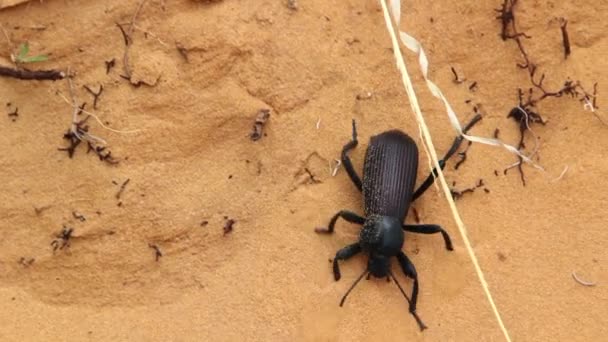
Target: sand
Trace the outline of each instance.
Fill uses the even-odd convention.
[[[397,72],[379,2],[370,0],[299,1],[297,10],[288,9],[285,1],[147,1],[138,17],[129,56],[134,80],[157,84],[135,88],[122,78],[124,42],[116,23],[129,23],[138,1],[48,1],[36,1],[1,10],[0,19],[14,46],[28,40],[32,54],[49,54],[51,60],[27,67],[72,69],[76,99],[92,110],[92,97],[82,87],[105,88],[94,111],[107,126],[136,133],[114,133],[89,120],[90,132],[106,140],[119,165],[106,164],[81,145],[72,159],[57,148],[68,145],[62,138],[70,124],[72,109],[57,92],[69,98],[68,81],[25,81],[1,78],[0,157],[0,341],[233,341],[237,340],[356,341],[504,341],[467,254],[443,194],[433,187],[414,204],[422,222],[441,224],[454,238],[455,252],[446,252],[440,236],[407,235],[404,250],[417,266],[421,287],[417,311],[430,329],[420,333],[397,287],[380,279],[361,282],[341,309],[338,300],[367,264],[363,255],[342,263],[342,281],[334,282],[329,261],[338,249],[357,240],[359,228],[340,221],[333,237],[314,234],[340,208],[362,213],[362,199],[342,168],[333,178],[328,167],[349,139],[351,118],[359,123],[360,145],[351,155],[359,171],[370,135],[399,127],[420,141],[417,127]],[[470,187],[483,178],[484,186],[456,201],[500,312],[514,341],[594,341],[608,334],[607,218],[608,129],[574,98],[545,99],[538,107],[548,124],[532,126],[540,144],[539,161],[546,173],[525,165],[526,187],[522,186],[517,170],[501,172],[517,158],[501,149],[475,144],[469,148],[467,161],[454,171],[455,159],[446,166],[446,178],[457,190]],[[528,74],[514,65],[522,60],[514,42],[500,40],[500,22],[494,19],[501,1],[415,1],[404,2],[403,28],[421,40],[431,62],[431,76],[446,94],[463,123],[472,117],[475,104],[485,116],[471,133],[491,137],[497,127],[504,142],[518,144],[518,124],[505,116],[517,103],[517,87],[529,88]],[[521,0],[516,10],[519,27],[533,38],[525,41],[528,53],[546,75],[546,88],[558,89],[568,76],[589,88],[598,83],[597,105],[604,111],[608,85],[606,1],[547,2]],[[439,155],[447,150],[455,134],[440,103],[425,88],[413,55],[407,52],[407,61]],[[262,138],[254,142],[248,137],[259,109],[272,110]],[[567,17],[573,53],[564,61],[558,17]],[[64,227],[74,228],[69,246],[53,251],[51,244]],[[2,65],[9,65],[10,44],[1,37]],[[426,155],[421,151],[419,182],[429,173]],[[597,286],[585,287],[572,279],[572,271]],[[467,82],[455,85],[450,67],[454,67]],[[392,265],[409,294],[412,284]],[[226,219],[236,220],[231,232],[223,233]],[[117,65],[107,74],[105,62],[114,59]],[[15,122],[6,114],[19,108]],[[528,153],[535,143],[527,134]],[[117,199],[118,190],[128,178],[129,182]],[[188,50],[186,60],[175,46]],[[162,253],[157,262],[152,244]],[[406,222],[416,222],[411,212]]]

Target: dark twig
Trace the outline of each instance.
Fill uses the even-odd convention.
[[[12,68],[8,67],[0,66],[0,76],[12,77],[23,80],[59,80],[65,78],[66,74],[62,71],[56,70],[31,70],[23,68]]]
[[[62,148],[58,148],[59,151],[66,151],[69,157],[73,158],[76,149],[80,144],[84,140],[86,141],[88,146],[87,153],[93,151],[98,156],[100,160],[112,165],[119,163],[119,160],[113,157],[110,150],[106,147],[97,145],[88,139],[82,139],[88,135],[89,126],[84,124],[91,117],[89,116],[76,123],[75,133],[71,128],[62,136],[69,142],[69,146]],[[82,110],[83,106],[81,106],[79,110]]]
[[[154,244],[149,243],[148,245],[150,249],[151,247],[155,252],[155,260],[157,263],[162,256],[163,256],[162,252],[158,246]]]
[[[565,59],[567,59],[571,52],[570,44],[567,29],[567,20],[563,18],[561,18],[560,23],[560,28],[561,30],[564,49],[564,55]]]
[[[233,231],[233,227],[236,222],[234,219],[229,219],[226,217],[225,216],[226,221],[223,228],[223,235],[225,235]]]
[[[135,27],[135,23],[138,16],[143,6],[147,0],[142,0],[139,4],[130,21],[128,29],[126,31],[120,24],[116,23],[116,24],[120,30],[124,40],[125,46],[123,57],[123,63],[124,75],[120,75],[124,78],[128,80],[132,83],[132,71],[129,64],[129,50],[133,42],[132,37]]]
[[[130,181],[130,178],[128,178],[122,183],[118,191],[115,196],[117,198],[115,199],[120,199],[121,196],[123,192],[124,192],[127,185]]]
[[[313,184],[317,184],[322,183],[322,181],[316,178],[315,174],[312,172],[306,167],[304,167],[304,171],[309,177],[310,182],[309,183]]]
[[[85,124],[89,117],[88,115],[86,118],[80,121],[76,122],[75,126],[75,130],[70,128],[62,137],[69,142],[69,146],[64,148],[58,148],[59,151],[67,151],[69,158],[73,158],[76,149],[82,141],[81,136],[87,133],[89,128],[87,124],[86,126]]]
[[[475,91],[477,88],[477,81],[475,81],[469,86],[469,90],[471,91]]]
[[[509,25],[514,19],[513,11],[513,7],[518,0],[504,0],[503,5],[502,3],[501,9],[495,10],[497,12],[501,14],[495,18],[502,20],[501,21],[502,23],[501,37],[505,42],[508,37],[508,29]]]
[[[14,122],[16,121],[19,115],[18,112],[18,107],[15,107],[15,109],[7,114],[10,119]]]
[[[131,40],[129,36],[126,32],[121,24],[117,23],[116,24],[119,29],[120,29],[122,36],[123,37],[125,46],[129,46],[131,42]]]
[[[71,77],[68,77],[67,80],[69,88],[70,100],[63,98],[73,107],[72,116],[72,122],[70,127],[64,135],[64,139],[68,140],[70,144],[68,147],[58,149],[61,151],[67,151],[70,158],[72,158],[78,145],[83,141],[86,141],[88,146],[88,152],[93,151],[97,154],[101,161],[104,161],[109,164],[117,164],[119,161],[112,156],[110,151],[104,146],[106,144],[104,140],[89,133],[88,132],[89,127],[85,124],[91,115],[87,115],[83,120],[78,120],[79,116],[84,110],[86,103],[84,103],[80,106],[76,105],[77,101],[76,101],[74,89]],[[101,95],[101,89],[99,93]]]
[[[458,155],[461,159],[455,164],[454,169],[457,170],[461,165],[461,164],[465,162],[467,157],[467,152],[470,147],[472,144],[471,140],[470,142],[469,140],[467,146],[463,152],[459,152]]]
[[[455,67],[450,67],[451,70],[454,76],[453,82],[457,84],[460,84],[466,81],[466,77],[465,79],[460,79],[459,76],[454,68]]]
[[[78,116],[82,114],[85,109],[87,103],[85,102],[83,102],[78,108],[78,110],[76,114]],[[88,117],[87,118],[88,120]]]
[[[106,69],[106,74],[109,74],[110,70],[115,66],[115,58],[112,58],[112,59],[108,61],[104,61]]]
[[[87,152],[88,153],[92,151],[99,157],[100,161],[103,161],[109,164],[114,165],[119,163],[119,159],[114,158],[111,151],[106,148],[108,147],[103,146],[99,146],[92,143],[92,142],[88,141],[87,144],[88,147]]]
[[[161,77],[160,74],[157,78],[153,83],[143,80],[139,80],[135,82],[129,77],[128,77],[124,75],[118,75],[122,78],[128,80],[133,87],[138,88],[142,86],[143,85],[150,87],[152,87],[156,86]]]
[[[464,194],[468,193],[472,193],[478,188],[484,186],[484,182],[483,179],[479,179],[475,186],[465,189],[459,191],[454,189],[450,190],[452,196],[454,200],[461,198]]]
[[[82,85],[84,86],[82,87],[94,97],[93,104],[93,109],[97,109],[97,106],[98,100],[102,93],[104,89],[102,84],[100,84],[98,92],[94,92],[91,88],[86,85]]]
[[[501,10],[496,10],[502,14],[496,18],[501,19],[503,27],[503,32],[502,34],[503,40],[511,39],[515,41],[521,54],[524,59],[524,63],[518,63],[518,68],[527,69],[531,82],[535,89],[539,90],[542,94],[538,97],[534,99],[533,92],[531,88],[528,99],[525,103],[520,102],[521,107],[528,111],[530,106],[534,106],[542,100],[548,97],[560,97],[566,94],[582,99],[586,97],[591,98],[592,95],[588,94],[579,83],[568,80],[564,82],[564,86],[560,89],[556,91],[547,91],[543,85],[545,78],[545,74],[541,74],[537,81],[537,66],[531,60],[522,42],[522,37],[527,38],[532,38],[524,33],[519,32],[516,25],[515,16],[513,10],[518,0],[505,0]],[[569,55],[569,41],[567,41],[567,32],[564,38],[564,45],[567,49]],[[565,32],[565,24],[563,24],[562,32]]]
[[[530,157],[531,157],[538,152],[537,138],[529,126],[533,123],[539,123],[545,126],[545,121],[541,116],[530,109],[526,110],[521,105],[512,109],[507,117],[511,117],[520,124],[520,139],[518,145],[519,151],[525,147],[524,138],[525,131],[530,131],[535,140],[535,149]],[[514,167],[518,168],[523,186],[526,185],[522,166],[523,164],[523,159],[518,155],[518,162],[506,168],[503,172],[506,176],[508,170]],[[520,89],[520,104],[522,94]]]
[[[578,81],[566,80],[561,88],[556,91],[548,91],[543,84],[545,80],[545,74],[538,72],[537,66],[533,63],[525,49],[522,38],[531,38],[530,36],[518,31],[514,11],[517,0],[504,0],[501,9],[495,10],[501,14],[496,18],[502,21],[502,27],[501,36],[503,40],[507,40],[511,39],[515,41],[524,60],[523,64],[518,62],[517,66],[528,71],[530,82],[533,87],[529,88],[527,98],[524,102],[522,89],[518,89],[519,105],[511,110],[508,116],[518,122],[520,130],[520,138],[518,146],[520,150],[525,147],[524,142],[524,135],[525,131],[529,131],[534,135],[530,128],[531,124],[536,123],[545,124],[545,121],[535,108],[539,102],[549,97],[554,97],[558,98],[567,95],[578,99],[585,104],[585,108],[590,107],[596,116],[595,107],[590,100],[594,95],[587,93]],[[570,47],[566,29],[566,22],[564,18],[561,25],[564,43],[566,58],[570,52]],[[517,166],[521,177],[522,183],[525,187],[525,180],[522,168],[522,158],[518,156],[519,161],[504,170],[504,174],[509,169]],[[536,148],[532,155],[538,152]],[[537,137],[534,137],[537,146]]]

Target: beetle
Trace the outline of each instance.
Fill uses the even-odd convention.
[[[410,204],[423,194],[433,183],[438,174],[435,168],[422,184],[414,191],[418,165],[418,147],[412,138],[400,130],[390,130],[371,137],[365,156],[362,181],[354,169],[348,153],[358,145],[356,123],[352,120],[352,139],[342,149],[341,160],[349,177],[364,197],[364,217],[347,210],[341,210],[332,217],[327,228],[315,228],[316,233],[329,234],[334,232],[336,222],[340,217],[349,222],[362,225],[358,242],[348,245],[337,252],[333,261],[333,272],[336,282],[341,277],[338,263],[364,251],[368,256],[368,264],[366,269],[355,281],[342,298],[340,305],[342,307],[348,295],[365,275],[380,278],[386,277],[388,281],[393,280],[409,303],[409,311],[416,320],[421,331],[427,328],[416,312],[416,307],[419,290],[419,283],[416,269],[411,261],[402,250],[404,243],[404,231],[423,234],[431,234],[440,233],[443,237],[446,249],[452,252],[453,246],[449,235],[441,226],[434,224],[424,224],[412,225],[404,223]],[[411,300],[407,295],[391,271],[390,262],[391,257],[396,257],[401,268],[405,275],[413,279]],[[445,163],[458,149],[463,139],[462,134],[454,139],[453,144],[439,164],[442,170]],[[477,114],[463,129],[464,134],[482,118]]]

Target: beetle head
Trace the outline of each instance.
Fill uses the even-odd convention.
[[[369,252],[369,261],[366,269],[351,286],[345,294],[340,302],[340,306],[343,305],[348,295],[359,282],[366,274],[379,278],[392,278],[406,298],[409,301],[390,269],[390,258],[398,255],[401,251],[404,241],[404,235],[402,225],[397,218],[388,216],[378,215],[370,215],[366,220],[363,228],[360,233],[360,238],[359,243],[363,249]]]
[[[382,278],[387,277],[390,271],[390,258],[381,254],[372,254],[369,259],[368,264],[368,271],[374,276],[378,278]]]

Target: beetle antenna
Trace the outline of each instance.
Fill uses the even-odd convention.
[[[403,289],[393,274],[389,271],[390,276],[396,284],[403,295],[406,299],[409,305],[411,306],[411,301],[409,297],[408,297]],[[427,328],[427,327],[422,321],[415,311],[411,311],[409,312],[413,315],[417,322],[421,331]]]
[[[352,285],[342,298],[340,303],[340,307],[342,307],[346,299],[349,294],[353,289],[360,281],[365,275],[367,271],[368,275],[369,273],[367,269],[358,277],[358,278]]]
[[[403,289],[400,284],[395,277],[392,272],[389,271],[389,274],[390,276],[396,284],[403,295],[406,299],[409,305],[410,303],[411,305],[411,301],[410,299],[407,295]]]

